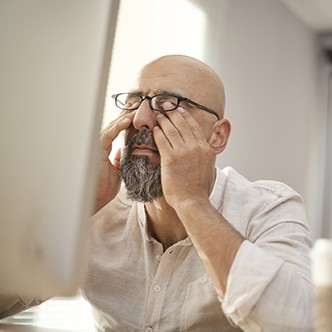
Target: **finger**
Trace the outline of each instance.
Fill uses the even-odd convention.
[[[185,113],[190,114],[182,107],[178,107],[174,112],[170,112],[168,113],[168,117],[180,135],[184,143],[185,142],[191,142],[196,139],[195,138],[189,123],[188,123],[186,119],[183,115],[183,113]]]
[[[187,124],[190,129],[190,132],[196,140],[202,141],[206,141],[206,138],[202,127],[201,126],[188,111],[181,107],[180,107],[176,110],[178,110],[178,113],[180,113],[183,119],[184,120],[185,120]],[[188,136],[187,136],[188,138],[190,137]]]
[[[118,170],[120,169],[120,165],[121,153],[121,148],[119,148],[115,154],[114,156],[113,163],[114,167]]]
[[[182,145],[183,144],[183,140],[178,130],[171,121],[169,117],[168,119],[169,113],[166,118],[166,116],[162,114],[158,114],[156,117],[159,126],[161,130],[162,130],[170,145],[174,148],[178,145]]]
[[[132,113],[125,116],[123,116],[123,115],[118,118],[110,123],[103,131],[101,135],[102,149],[108,151],[106,152],[110,153],[112,148],[112,144],[115,139],[119,134],[123,130],[128,128],[132,122],[132,120],[134,115]]]
[[[155,142],[157,146],[159,152],[161,156],[169,154],[173,149],[169,141],[165,135],[163,131],[159,126],[155,126],[153,130],[153,134]]]
[[[121,112],[118,117],[111,121],[103,130],[103,131],[107,131],[109,129],[113,126],[115,122],[120,121],[125,118],[130,118],[134,116],[134,112],[136,111],[130,112],[126,110],[125,110]]]

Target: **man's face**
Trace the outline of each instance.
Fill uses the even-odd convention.
[[[132,124],[125,132],[125,144],[122,153],[120,165],[123,180],[126,186],[128,197],[134,200],[144,202],[150,202],[163,196],[161,182],[160,156],[152,134],[153,128],[157,125],[156,116],[158,112],[151,109],[148,100],[144,100],[136,111]],[[203,70],[191,64],[187,65],[183,63],[175,61],[172,58],[169,63],[167,59],[155,62],[145,67],[140,74],[135,91],[143,95],[150,96],[160,93],[174,93],[192,99],[209,107],[209,101],[214,100],[208,94],[211,89],[207,89]],[[189,112],[202,127],[208,139],[212,127],[216,120],[215,116],[187,105]]]

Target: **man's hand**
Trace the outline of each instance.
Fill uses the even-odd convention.
[[[213,282],[216,288],[218,295],[222,297],[225,294],[229,272],[237,252],[244,239],[210,203],[208,199],[214,182],[214,161],[216,153],[205,137],[203,129],[187,111],[178,110],[163,116],[158,115],[157,121],[160,127],[154,128],[154,135],[161,157],[161,178],[165,199],[175,210]]]
[[[99,184],[98,188],[96,201],[95,212],[99,211],[100,209],[112,200],[119,193],[121,181],[119,169],[120,163],[120,149],[116,154],[113,163],[108,159],[112,150],[112,143],[122,130],[128,128],[131,123],[135,113],[122,113],[119,117],[110,123],[103,131],[101,135],[102,151],[102,156],[100,169]]]
[[[176,205],[192,199],[197,202],[208,200],[209,195],[214,179],[214,168],[213,166],[215,154],[208,143],[202,128],[189,113],[182,108],[177,109],[179,110],[167,113],[167,117],[161,114],[157,116],[159,127],[154,128],[154,137],[161,156],[161,178],[164,195],[167,203],[176,209]]]

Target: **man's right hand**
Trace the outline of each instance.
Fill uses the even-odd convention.
[[[119,168],[120,164],[120,157],[121,153],[119,149],[116,154],[113,163],[110,161],[109,157],[112,150],[112,143],[121,131],[129,127],[132,122],[134,116],[134,112],[128,113],[123,112],[118,118],[114,120],[102,131],[101,136],[102,155],[100,169],[99,181],[96,199],[95,213],[115,198],[120,189],[121,180]]]

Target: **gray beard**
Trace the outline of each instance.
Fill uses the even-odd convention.
[[[154,166],[149,165],[149,158],[146,156],[132,156],[132,148],[134,144],[144,144],[152,146],[156,146],[151,133],[145,130],[143,131],[139,131],[133,135],[133,136],[128,142],[121,154],[120,166],[120,170],[127,192],[127,197],[132,200],[145,203],[150,203],[159,198],[163,197],[163,194],[161,182],[161,172],[160,165]]]

